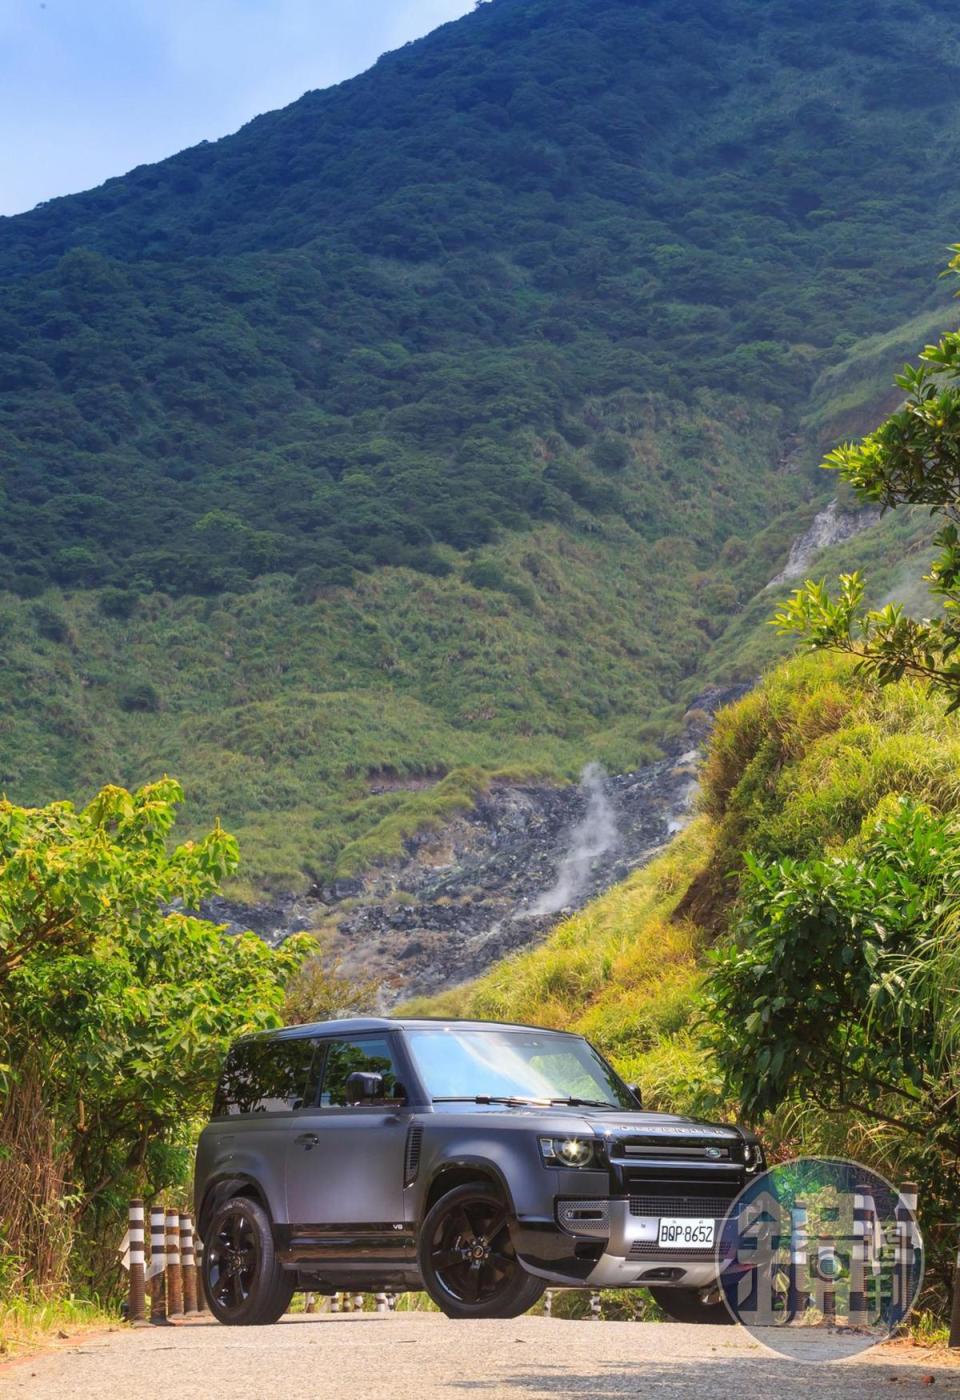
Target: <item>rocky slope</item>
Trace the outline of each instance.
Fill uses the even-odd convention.
[[[453,819],[440,832],[425,832],[409,840],[404,858],[352,880],[342,880],[302,897],[281,897],[270,903],[250,906],[216,899],[203,911],[236,929],[251,928],[273,943],[297,931],[318,930],[347,974],[380,982],[384,1007],[406,996],[441,990],[480,974],[507,953],[535,944],[561,916],[570,914],[650,860],[690,818],[701,746],[716,710],[743,692],[743,686],[704,691],[690,708],[682,734],[666,758],[631,772],[609,776],[595,766],[588,767],[579,785],[559,786],[545,782],[493,783],[472,809]]]

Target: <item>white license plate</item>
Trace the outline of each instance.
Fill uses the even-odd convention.
[[[710,1218],[664,1218],[659,1220],[658,1244],[660,1248],[667,1249],[710,1248],[714,1243],[716,1221]]]

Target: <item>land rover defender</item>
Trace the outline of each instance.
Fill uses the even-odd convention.
[[[587,1041],[576,1035],[524,1026],[465,1021],[362,1018],[295,1027],[243,1038],[230,1050],[197,1151],[194,1200],[203,1249],[203,1284],[212,1313],[226,1324],[269,1323],[284,1314],[295,1291],[426,1291],[445,1314],[459,1318],[512,1317],[530,1309],[547,1286],[647,1287],[670,1316],[686,1321],[727,1321],[718,1286],[720,1271],[737,1265],[723,1238],[729,1208],[746,1182],[765,1167],[760,1142],[743,1129],[643,1110],[637,1094]]]

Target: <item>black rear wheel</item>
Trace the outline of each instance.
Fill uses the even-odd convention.
[[[420,1233],[419,1254],[420,1269],[428,1294],[447,1316],[458,1318],[513,1318],[527,1311],[541,1296],[547,1283],[527,1273],[517,1258],[510,1237],[508,1208],[497,1189],[480,1182],[458,1187],[439,1199],[426,1216]]]
[[[287,1311],[295,1289],[295,1276],[284,1271],[277,1260],[269,1217],[258,1201],[235,1196],[223,1203],[212,1218],[204,1239],[202,1282],[208,1305],[215,1318],[226,1325],[260,1325],[275,1322]]]
[[[671,1319],[685,1323],[706,1323],[716,1325],[733,1325],[734,1320],[722,1299],[712,1302],[704,1302],[698,1290],[682,1288],[651,1288],[650,1292],[656,1302]]]

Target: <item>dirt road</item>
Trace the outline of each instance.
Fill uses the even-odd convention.
[[[463,1400],[476,1396],[531,1400],[664,1396],[676,1400],[738,1400],[743,1395],[795,1400],[815,1394],[838,1400],[877,1400],[877,1395],[960,1395],[960,1368],[933,1367],[922,1353],[873,1354],[826,1368],[777,1358],[738,1328],[554,1320],[528,1316],[513,1322],[453,1323],[435,1314],[298,1315],[267,1329],[226,1329],[211,1323],[100,1334],[55,1354],[0,1369],[0,1398],[26,1396],[36,1400],[206,1400],[306,1397],[328,1400]]]

